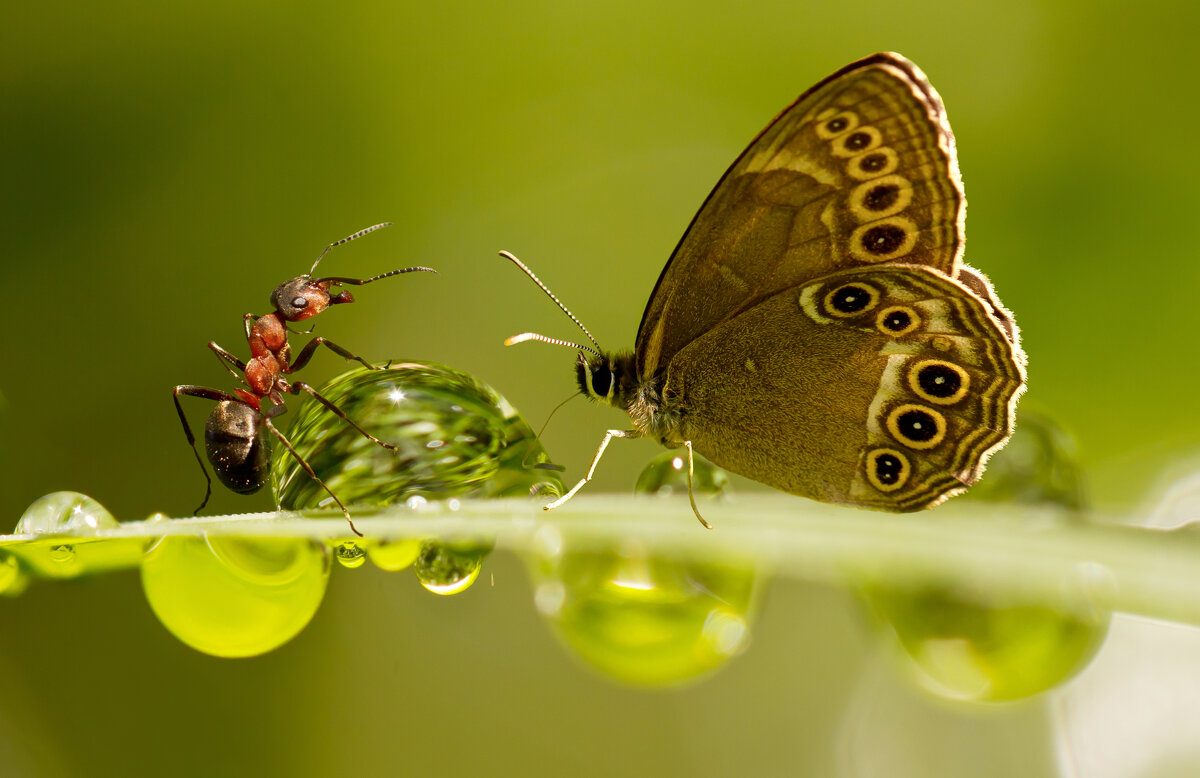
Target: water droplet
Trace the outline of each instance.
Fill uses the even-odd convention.
[[[457,594],[469,588],[477,579],[482,566],[483,559],[491,550],[490,546],[451,545],[442,543],[426,542],[422,547],[413,567],[415,573],[422,586],[434,593],[442,595]]]
[[[10,554],[0,551],[0,594],[7,596],[15,596],[21,593],[28,586],[29,578],[22,570],[17,558]]]
[[[335,550],[335,556],[338,562],[347,568],[356,568],[361,566],[365,563],[367,556],[366,552],[356,541],[350,540],[346,540],[336,545]]]
[[[561,534],[545,535],[539,529],[530,559],[535,607],[580,659],[606,675],[639,686],[667,686],[690,682],[723,665],[747,646],[759,596],[757,576],[752,572],[717,563],[681,562],[655,557],[634,546],[605,552],[568,550]]]
[[[204,653],[224,657],[254,656],[273,650],[294,637],[309,623],[324,597],[329,573],[329,553],[323,544],[307,539],[242,538],[173,536],[159,539],[146,550],[141,563],[141,578],[147,601],[163,625],[184,643]]]
[[[403,539],[377,542],[369,547],[368,554],[371,561],[376,567],[386,571],[398,571],[406,568],[414,563],[421,551],[422,541],[414,539]]]
[[[466,373],[436,364],[402,363],[385,370],[354,370],[335,379],[319,391],[371,434],[400,448],[394,453],[371,442],[314,401],[302,405],[288,434],[295,448],[346,505],[384,505],[420,499],[523,496],[535,488],[562,494],[559,474],[533,466],[549,460],[528,424],[494,390]],[[314,507],[327,497],[325,491],[303,472],[293,457],[279,447],[272,463],[272,481],[279,504],[287,510]]]
[[[655,457],[640,473],[635,486],[635,492],[665,496],[673,494],[687,495],[687,454],[685,449],[680,451],[668,451]],[[729,486],[729,477],[722,469],[695,453],[693,473],[693,491],[696,496],[709,495],[719,496],[728,494]]]
[[[14,529],[16,534],[75,534],[118,527],[119,523],[101,504],[92,498],[76,492],[60,491],[38,498],[27,508]]]
[[[971,593],[933,587],[917,593],[899,592],[889,588],[874,587],[864,592],[876,613],[891,624],[903,653],[911,660],[918,682],[937,695],[954,699],[986,702],[1024,699],[1058,686],[1087,666],[1106,636],[1110,617],[1108,612],[1065,612],[1050,605],[1023,603],[1007,607],[990,602],[982,603]]]
[[[75,561],[75,548],[70,544],[56,544],[49,547],[49,556],[52,561],[62,564],[67,564]]]

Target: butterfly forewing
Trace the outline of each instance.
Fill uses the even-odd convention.
[[[782,290],[843,269],[891,263],[921,264],[955,275],[962,250],[965,205],[953,141],[940,99],[917,67],[897,54],[879,54],[848,66],[805,93],[769,125],[723,176],[693,221],[664,270],[644,312],[636,347],[639,376],[645,381],[664,371],[676,353],[706,332]]]

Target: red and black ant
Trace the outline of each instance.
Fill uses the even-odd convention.
[[[205,449],[214,472],[223,484],[238,494],[253,494],[266,483],[270,458],[264,430],[269,430],[306,471],[337,502],[354,532],[359,535],[344,504],[318,476],[271,421],[287,410],[282,394],[307,393],[365,437],[392,452],[397,448],[369,434],[326,398],[304,382],[290,382],[284,377],[304,367],[321,344],[348,360],[354,360],[371,370],[384,370],[320,336],[313,338],[292,362],[287,333],[306,334],[312,332],[292,330],[286,324],[313,318],[331,305],[355,302],[349,290],[330,294],[330,286],[359,285],[410,272],[437,272],[427,267],[403,268],[365,279],[336,277],[314,279],[311,275],[329,250],[392,224],[376,224],[326,246],[308,273],[279,285],[270,296],[274,312],[260,316],[244,314],[245,333],[252,356],[247,364],[212,341],[207,344],[224,367],[246,387],[235,389],[233,394],[201,386],[183,385],[174,387],[173,399],[187,438],[206,479],[206,495],[196,512],[203,510],[211,495],[211,480],[201,461],[192,432],[179,401],[180,394],[217,401],[205,424]],[[262,400],[269,400],[272,406],[263,411]]]

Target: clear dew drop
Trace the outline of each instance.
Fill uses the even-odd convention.
[[[360,567],[366,562],[367,554],[363,547],[358,542],[351,540],[346,540],[335,545],[334,550],[334,555],[338,562],[344,567],[352,569]]]
[[[414,572],[421,585],[429,591],[441,595],[459,594],[469,588],[477,579],[481,570],[484,557],[491,551],[490,545],[477,547],[428,542],[423,545],[413,565]]]
[[[100,529],[117,528],[119,524],[109,511],[93,498],[76,492],[60,491],[38,498],[27,508],[19,520],[14,531],[17,534],[71,534],[84,533]]]
[[[348,505],[415,504],[458,497],[500,497],[529,495],[533,490],[561,494],[562,484],[557,472],[536,467],[549,459],[532,430],[501,396],[469,374],[442,365],[401,362],[386,370],[357,369],[337,377],[319,391],[371,434],[399,448],[395,453],[369,441],[316,402],[303,403],[288,434],[296,450],[306,459],[321,479]],[[317,507],[328,497],[323,489],[302,471],[296,460],[279,447],[273,453],[272,482],[280,507],[290,510]]]

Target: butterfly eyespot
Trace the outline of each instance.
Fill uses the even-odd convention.
[[[882,134],[875,127],[865,126],[857,128],[853,131],[839,135],[833,142],[831,148],[833,155],[840,157],[852,157],[867,151],[873,150],[882,144]]]
[[[907,404],[896,407],[887,417],[887,428],[894,438],[907,447],[919,450],[931,449],[943,441],[946,433],[946,419],[938,412],[920,405]]]
[[[922,399],[936,404],[949,405],[962,400],[970,389],[970,376],[962,367],[946,361],[929,359],[918,362],[908,374],[909,387]]]
[[[865,463],[867,479],[876,489],[885,492],[891,492],[903,487],[911,474],[911,466],[906,456],[899,451],[892,449],[874,449],[867,454]]]
[[[878,304],[880,296],[879,291],[873,287],[860,282],[853,282],[835,288],[826,295],[824,300],[826,312],[832,316],[843,318],[856,315],[872,309]]]
[[[851,158],[847,164],[847,171],[850,176],[859,180],[868,180],[892,173],[896,170],[899,164],[898,154],[893,149],[886,147],[880,147],[869,152]]]
[[[852,192],[849,199],[849,206],[853,214],[861,221],[869,221],[901,212],[911,204],[913,193],[912,184],[900,175],[889,175],[859,185]]]
[[[906,306],[893,306],[881,310],[876,318],[876,327],[881,333],[895,337],[907,334],[917,329],[921,323],[921,319],[918,313],[913,308]]]
[[[857,115],[851,112],[841,112],[826,118],[820,118],[816,128],[817,136],[824,140],[830,140],[858,127],[859,121]]]
[[[860,261],[874,263],[892,260],[907,255],[915,245],[918,233],[915,225],[908,217],[894,216],[863,225],[855,229],[850,238],[850,251],[854,258]]]

